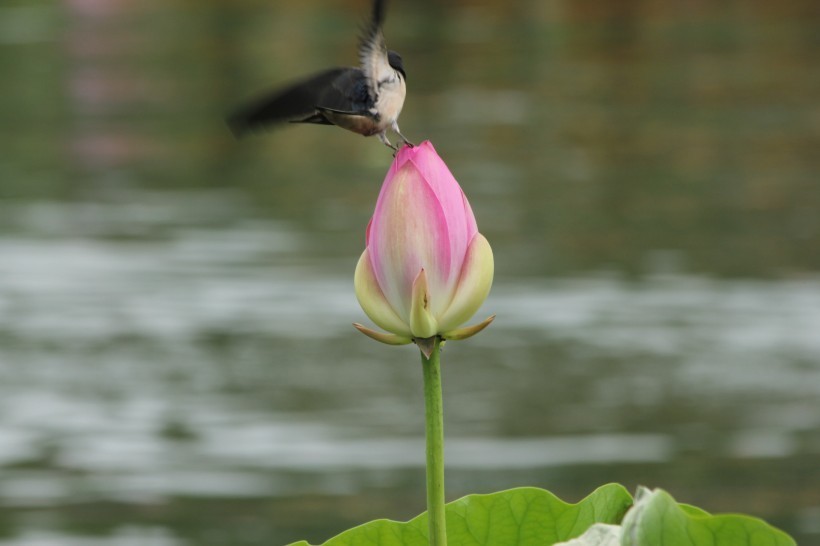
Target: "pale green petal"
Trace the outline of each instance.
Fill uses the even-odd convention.
[[[414,338],[430,338],[436,335],[437,331],[437,322],[430,310],[430,306],[427,277],[423,268],[414,281],[412,288],[410,319],[410,328]]]
[[[374,275],[369,256],[369,251],[366,249],[361,256],[356,268],[354,279],[355,292],[360,305],[368,317],[377,325],[385,330],[406,338],[412,337],[409,326],[398,316],[384,296]]]
[[[492,283],[494,271],[494,263],[492,250],[486,238],[479,233],[473,239],[469,245],[455,295],[449,307],[438,319],[440,331],[452,331],[468,320],[480,307],[488,296]]]

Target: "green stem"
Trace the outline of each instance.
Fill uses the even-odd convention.
[[[443,414],[440,357],[440,341],[437,337],[429,360],[422,354],[422,362],[424,377],[426,436],[427,509],[429,525],[429,546],[447,546],[446,536],[444,482],[443,431]]]

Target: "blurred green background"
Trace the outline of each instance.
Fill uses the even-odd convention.
[[[369,12],[368,0],[67,0],[62,2],[3,0],[0,17],[0,546],[255,545],[324,540],[348,527],[376,518],[408,519],[424,510],[421,371],[415,349],[378,346],[349,327],[364,318],[353,296],[352,274],[390,154],[378,141],[327,127],[288,127],[236,143],[223,124],[226,112],[261,90],[328,66],[355,63],[357,30]],[[464,188],[496,256],[496,285],[481,314],[499,313],[491,329],[468,342],[448,344],[444,369],[449,498],[523,485],[541,485],[574,502],[605,481],[663,488],[710,511],[740,511],[766,518],[806,544],[820,541],[820,39],[817,1],[491,0],[392,0],[386,26],[387,44],[405,57],[409,92],[400,126],[411,140],[431,139]]]

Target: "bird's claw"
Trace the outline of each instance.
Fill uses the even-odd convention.
[[[407,140],[403,140],[401,144],[397,146],[390,145],[390,147],[394,150],[393,153],[393,157],[395,158],[399,150],[403,147],[413,148],[417,145]]]
[[[393,150],[393,157],[396,157],[396,155],[401,148],[405,146],[412,148],[414,148],[415,144],[406,139],[400,132],[396,131],[398,135],[401,140],[401,143],[397,145],[393,145],[387,138],[385,134],[379,134],[379,137],[382,143]]]

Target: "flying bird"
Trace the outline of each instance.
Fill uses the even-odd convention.
[[[392,129],[405,144],[413,146],[400,132],[398,120],[406,96],[406,76],[401,55],[387,48],[382,30],[386,0],[374,0],[371,20],[364,30],[359,43],[360,67],[335,67],[314,74],[305,79],[264,95],[241,107],[228,118],[228,126],[237,137],[285,122],[334,125],[365,136],[377,135],[384,144],[394,150],[399,149],[387,139],[387,130]]]

